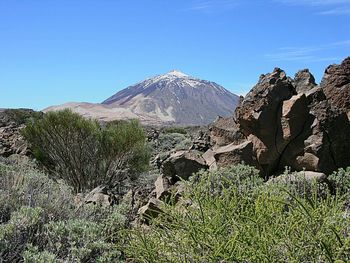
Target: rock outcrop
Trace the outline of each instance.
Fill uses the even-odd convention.
[[[141,207],[138,211],[138,215],[139,215],[142,222],[144,223],[148,223],[150,219],[156,218],[162,211],[161,207],[163,203],[159,199],[153,198],[151,198],[147,203],[147,204]]]
[[[325,73],[320,85],[324,92],[326,96],[332,105],[345,111],[350,119],[350,57],[348,57],[339,65],[330,65],[325,71]]]
[[[296,93],[291,79],[286,76],[285,72],[276,67],[273,72],[269,74],[261,76],[258,83],[246,96],[236,111],[236,117],[242,131],[250,140],[253,144],[254,151],[256,154],[257,161],[265,174],[270,174],[275,170],[278,165],[279,159],[281,154],[288,142],[288,140],[283,139],[283,132],[281,120],[283,114],[282,110],[284,101],[291,99]]]
[[[350,130],[349,117],[350,81],[350,57],[340,64],[328,67],[320,87],[316,85],[314,77],[308,70],[299,71],[296,75],[294,80],[286,76],[285,72],[276,67],[272,73],[261,76],[258,82],[241,102],[235,112],[235,119],[225,125],[220,125],[220,131],[231,131],[228,136],[223,132],[220,138],[215,122],[212,126],[218,139],[212,150],[217,163],[209,165],[225,166],[244,162],[257,167],[266,178],[284,169],[287,165],[293,170],[300,171],[304,169],[328,174],[340,167],[350,166]],[[235,134],[241,133],[245,136],[238,139],[231,135],[233,130]]]

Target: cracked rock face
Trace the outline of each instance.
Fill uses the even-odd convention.
[[[237,120],[243,133],[250,138],[253,144],[253,148],[256,154],[257,161],[264,174],[269,174],[275,170],[279,163],[279,159],[281,154],[288,142],[289,141],[283,139],[283,132],[281,120],[283,114],[282,109],[284,101],[289,100],[295,93],[295,89],[290,78],[288,78],[283,70],[275,68],[273,72],[260,77],[259,81],[247,95],[235,112]]]
[[[330,65],[325,71],[325,73],[320,85],[323,90],[324,90],[326,97],[330,100],[331,104],[337,107],[346,112],[350,119],[350,57],[348,57],[339,65]]]
[[[350,159],[349,152],[350,142],[349,137],[345,134],[350,134],[350,129],[349,122],[345,113],[335,108],[332,108],[330,104],[327,100],[323,100],[310,106],[309,107],[302,131],[288,146],[281,157],[281,168],[284,166],[289,166],[297,170],[301,170],[304,168],[308,170],[323,172],[328,174],[340,167],[344,167],[350,165]]]
[[[226,130],[236,128],[236,132],[244,133],[246,143],[234,139],[225,145],[218,145],[212,149],[225,149],[216,155],[217,165],[222,166],[236,163],[243,159],[247,164],[256,166],[266,177],[283,170],[286,165],[295,170],[299,171],[304,169],[328,174],[340,167],[350,166],[350,128],[348,116],[349,110],[350,57],[340,65],[333,65],[327,68],[321,87],[317,86],[314,78],[308,70],[299,71],[296,75],[294,80],[286,76],[285,72],[278,68],[271,73],[261,76],[258,82],[242,101],[236,110],[234,127],[220,127]],[[247,159],[247,152],[251,149],[252,157]],[[239,151],[237,145],[245,145]]]

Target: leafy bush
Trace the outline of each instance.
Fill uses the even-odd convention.
[[[51,222],[45,226],[45,230],[43,236],[48,241],[44,249],[56,257],[69,262],[117,262],[121,255],[121,253],[111,241],[115,241],[106,235],[109,231],[117,229],[118,226],[123,226],[122,224],[124,219],[120,217],[114,222],[115,226],[105,223],[110,219],[108,218],[104,221],[100,223],[93,222],[86,220],[78,220],[74,219],[67,221]],[[117,219],[114,216],[113,219]]]
[[[34,165],[30,163],[27,164],[17,165],[8,165],[0,164],[0,223],[7,222],[10,218],[12,212],[19,210],[22,206],[33,207],[42,207],[46,212],[49,220],[67,219],[74,208],[74,198],[71,188],[60,181],[56,181],[49,179],[47,175],[35,169]]]
[[[145,135],[140,125],[137,121],[124,122],[118,122],[102,127],[95,121],[85,119],[79,115],[74,113],[69,110],[54,112],[49,112],[41,119],[36,119],[25,128],[23,133],[26,139],[31,143],[34,154],[37,160],[56,178],[62,178],[78,192],[90,190],[99,185],[106,184],[114,186],[120,185],[127,180],[131,180],[136,173],[146,169],[149,161],[149,154],[145,142],[146,140]]]
[[[187,185],[182,204],[186,205],[164,204],[161,208],[163,213],[152,221],[149,228],[137,227],[127,233],[128,243],[125,249],[127,256],[136,262],[333,262],[338,259],[346,262],[350,261],[349,246],[350,221],[344,214],[344,200],[338,196],[327,195],[320,199],[316,188],[312,188],[312,195],[301,194],[295,189],[293,184],[281,186],[280,184],[263,184],[254,169],[242,166],[211,172],[202,172],[194,177]]]
[[[21,254],[25,247],[28,241],[32,242],[38,238],[37,233],[42,225],[43,223],[42,217],[43,215],[43,210],[39,208],[22,207],[17,211],[12,213],[11,219],[8,223],[0,225],[0,260],[4,260],[6,262],[15,262],[21,258]]]

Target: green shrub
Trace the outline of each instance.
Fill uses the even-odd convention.
[[[24,253],[23,258],[24,262],[27,263],[53,263],[57,262],[55,255],[52,254],[46,251],[42,251],[42,252],[36,247],[29,245]]]
[[[350,220],[344,215],[344,200],[338,196],[327,195],[320,199],[315,187],[310,195],[300,195],[297,190],[293,190],[294,185],[263,184],[255,169],[241,166],[210,172],[202,172],[193,177],[192,181],[188,182],[182,204],[186,205],[164,204],[161,208],[163,212],[156,219],[152,220],[149,228],[137,227],[129,231],[127,235],[128,241],[125,250],[128,257],[136,262],[332,262],[337,260],[350,261],[349,242]]]
[[[193,187],[200,188],[202,193],[200,193],[206,195],[208,194],[214,196],[221,195],[222,191],[226,191],[230,190],[237,191],[239,194],[246,195],[259,186],[263,185],[263,180],[260,176],[258,170],[253,167],[242,164],[239,164],[234,166],[228,167],[224,167],[217,170],[211,171],[201,171],[195,174],[190,178],[190,182]]]
[[[350,167],[348,167],[345,169],[341,168],[334,172],[332,174],[328,176],[328,180],[329,180],[334,190],[338,192],[340,194],[349,194],[350,192]]]
[[[193,142],[189,139],[187,138],[183,140],[176,144],[174,149],[177,151],[180,150],[187,150],[191,147],[192,143]]]
[[[104,184],[115,186],[120,186],[124,181],[132,179],[139,172],[147,168],[149,160],[149,154],[145,143],[146,139],[145,135],[138,121],[118,122],[102,127],[95,121],[86,119],[79,115],[67,110],[55,112],[49,112],[41,119],[36,119],[24,129],[23,133],[25,137],[31,144],[35,157],[50,173],[55,178],[61,178],[74,188],[75,192],[81,192],[86,190],[90,190],[99,185]]]
[[[6,262],[13,262],[17,261],[21,259],[21,255],[28,241],[32,242],[38,238],[37,233],[39,229],[43,224],[43,210],[39,208],[22,207],[17,211],[12,213],[10,221],[8,223],[0,225],[0,261],[4,260]]]
[[[18,210],[23,206],[34,207],[40,207],[46,211],[48,219],[53,220],[62,220],[67,219],[75,208],[74,203],[74,197],[72,191],[72,189],[61,181],[55,181],[51,179],[45,174],[35,169],[32,163],[20,165],[0,165],[0,223],[7,222],[10,218],[11,213]]]
[[[304,172],[300,171],[299,172],[295,171],[291,172],[290,168],[286,167],[285,172],[277,178],[273,178],[274,185],[278,185],[278,186],[289,190],[293,194],[305,198],[310,198],[316,194],[320,198],[326,197],[330,193],[330,189],[329,184],[325,181],[318,181],[314,178],[312,179],[306,178]]]
[[[185,128],[183,127],[168,127],[164,129],[164,132],[167,133],[174,133],[183,134],[187,134],[187,132]]]
[[[79,219],[72,218],[64,221],[47,221],[46,213],[43,209],[39,208],[22,207],[19,211],[12,213],[10,221],[5,224],[0,224],[0,262],[15,262],[19,261],[23,258],[25,262],[54,262],[58,261],[71,262],[117,262],[122,258],[122,254],[115,243],[120,241],[121,235],[118,233],[126,227],[126,217],[120,214],[120,209],[116,208],[106,208],[103,218],[91,215],[91,218]],[[44,224],[45,220],[48,223]]]
[[[120,251],[115,251],[115,245],[107,241],[102,231],[101,225],[94,222],[83,220],[73,220],[75,219],[65,222],[61,221],[57,222],[52,222],[46,225],[46,228],[44,236],[48,241],[48,242],[44,249],[57,256],[56,257],[69,262],[88,262],[86,261],[94,262],[98,261],[101,257],[111,259],[103,262],[110,262],[120,257]]]

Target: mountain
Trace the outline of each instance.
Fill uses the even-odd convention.
[[[84,103],[69,103],[58,106],[53,106],[44,111],[57,110],[65,108],[69,108],[87,117],[91,117],[103,120],[138,118],[144,123],[149,124],[167,124],[190,125],[203,125],[208,124],[214,120],[217,116],[230,116],[238,105],[239,97],[216,83],[191,77],[179,71],[172,71],[166,74],[147,79],[137,84],[128,87],[120,91],[107,99],[100,104]]]

